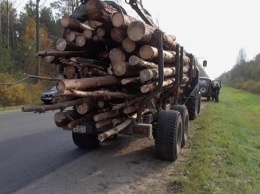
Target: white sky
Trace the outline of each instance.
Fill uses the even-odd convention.
[[[235,65],[239,50],[243,47],[246,52],[248,61],[252,59],[260,52],[260,0],[173,0],[143,0],[143,7],[152,14],[154,21],[158,21],[161,29],[168,34],[172,34],[176,36],[176,41],[182,45],[187,52],[192,53],[197,57],[203,57],[207,59],[208,63],[208,67],[205,68],[206,73],[213,79],[217,77],[222,73],[229,70]],[[203,58],[198,58],[199,62],[202,63]],[[19,2],[27,2],[27,0],[23,0]],[[44,2],[44,0],[40,0],[40,4]],[[52,0],[47,0],[46,4]],[[125,3],[122,4],[125,8]]]

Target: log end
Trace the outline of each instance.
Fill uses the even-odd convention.
[[[134,21],[136,22],[132,22],[128,27],[127,30],[127,34],[130,39],[134,41],[140,41],[143,37],[145,34],[145,26],[143,22],[139,21]]]
[[[136,47],[136,43],[133,41],[128,37],[127,37],[122,41],[122,45],[126,52],[127,51],[129,53],[133,52],[134,51]]]
[[[112,17],[112,23],[114,27],[121,27],[124,23],[124,18],[123,14],[124,13],[119,12],[115,13]]]
[[[139,50],[139,53],[140,57],[144,59],[149,59],[147,60],[154,58],[152,57],[156,56],[156,53],[157,49],[148,45],[146,45],[142,46]]]
[[[66,49],[67,43],[65,39],[61,38],[59,38],[56,42],[56,47],[58,51],[64,51]]]
[[[63,81],[59,81],[56,86],[58,91],[62,91],[66,89],[65,83]]]

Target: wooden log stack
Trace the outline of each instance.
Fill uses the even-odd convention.
[[[56,50],[44,51],[40,51],[36,54],[49,62],[60,66],[63,71],[64,79],[57,82],[57,86],[58,92],[55,97],[65,97],[68,101],[58,102],[52,105],[32,107],[23,107],[21,111],[42,113],[51,110],[61,110],[55,114],[54,119],[57,126],[71,129],[81,124],[88,122],[94,122],[101,142],[110,136],[118,133],[134,122],[139,105],[142,100],[154,90],[158,82],[158,57],[157,40],[155,36],[156,28],[148,25],[143,22],[122,13],[112,6],[99,0],[89,0],[85,5],[85,10],[84,15],[78,18],[87,18],[86,21],[81,21],[74,18],[61,18],[61,25],[64,29],[64,36],[57,40]],[[163,39],[164,47],[163,56],[165,61],[163,91],[165,91],[174,84],[176,71],[175,66],[176,45],[175,36],[167,35],[163,32]],[[183,58],[184,63],[183,70],[184,77],[182,86],[189,82],[189,58],[184,55]],[[69,107],[73,107],[73,109],[65,110]]]

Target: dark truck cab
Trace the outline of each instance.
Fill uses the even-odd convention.
[[[199,77],[199,89],[202,97],[207,98],[207,101],[209,101],[211,97],[212,89],[212,80],[210,78],[206,77]]]

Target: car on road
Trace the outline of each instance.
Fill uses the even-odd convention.
[[[202,97],[207,98],[207,101],[210,101],[212,90],[212,80],[210,78],[206,77],[199,77],[199,89]]]
[[[41,94],[41,99],[44,104],[48,104],[53,103],[54,95],[55,94],[58,92],[57,87],[55,86],[50,89],[50,90],[45,92]]]

